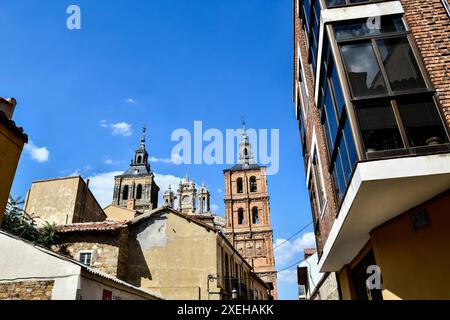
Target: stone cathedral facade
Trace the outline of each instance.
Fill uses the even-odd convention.
[[[270,219],[270,200],[267,187],[267,183],[266,168],[258,165],[254,162],[252,151],[252,147],[249,141],[244,125],[243,130],[242,141],[239,146],[239,163],[230,169],[224,170],[225,184],[225,211],[226,218],[225,235],[238,251],[247,261],[253,268],[256,274],[273,288],[272,295],[277,300],[277,275],[275,269],[275,262],[273,244],[273,232]]]

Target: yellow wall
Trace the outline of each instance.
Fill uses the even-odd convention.
[[[134,219],[136,215],[136,211],[120,207],[114,205],[110,205],[104,209],[104,211],[107,217],[107,220],[112,221],[116,221],[120,222],[127,221]]]
[[[35,215],[39,224],[46,222],[62,225],[69,223],[78,223],[81,212],[83,217],[83,222],[92,222],[105,220],[106,216],[94,197],[91,192],[86,192],[86,196],[84,200],[84,209],[82,213],[84,187],[87,186],[80,177],[66,177],[68,178],[53,179],[42,181],[33,182],[31,188],[28,192],[24,208],[27,213]]]
[[[174,300],[186,299],[191,300],[207,300],[207,274],[217,274],[216,234],[208,231],[194,223],[189,222],[183,218],[173,214],[165,214],[155,219],[151,218],[138,224],[136,232],[139,245],[130,247],[128,269],[131,282],[144,289],[150,289],[157,292],[167,299]],[[211,300],[218,296],[211,296]]]
[[[24,144],[23,141],[10,131],[2,124],[0,124],[0,226],[3,219],[4,212],[6,207],[11,187],[13,182],[17,167]]]
[[[447,192],[419,206],[408,211],[388,222],[378,227],[371,232],[371,240],[350,265],[344,267],[339,273],[340,286],[343,299],[352,299],[351,268],[355,266],[358,262],[371,248],[374,252],[376,263],[380,267],[383,281],[382,286],[383,299],[387,300],[450,299],[450,255],[448,254],[450,246],[450,191]],[[430,224],[422,229],[415,231],[412,224],[412,217],[425,210],[428,214]]]
[[[372,241],[376,260],[381,269],[383,277],[383,298],[388,299],[450,299],[450,228],[450,191],[412,210],[378,228],[372,232]],[[413,216],[425,209],[428,213],[430,225],[422,230],[414,231],[411,220]]]
[[[352,298],[351,289],[350,276],[348,267],[346,265],[338,274],[338,280],[340,284],[341,294],[341,299],[344,300],[351,300]]]
[[[221,252],[227,252],[232,259],[233,265],[237,264],[240,270],[233,270],[233,277],[238,273],[249,278],[248,282],[264,294],[265,288],[257,281],[252,281],[249,276],[251,272],[250,268],[239,255],[228,243],[225,239],[213,231],[209,231],[205,228],[176,214],[168,212],[150,217],[132,226],[131,234],[136,236],[137,241],[130,244],[128,255],[127,272],[127,281],[137,286],[158,293],[168,300],[217,300],[222,297],[217,294],[208,295],[208,275],[223,275],[224,265]],[[219,293],[223,285],[221,280],[210,282],[210,292]]]

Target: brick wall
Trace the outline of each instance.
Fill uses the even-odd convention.
[[[294,77],[293,81],[294,85],[294,101],[295,105],[301,102],[297,101],[297,96],[295,88],[298,80],[297,76],[298,64],[298,46],[300,46],[301,56],[303,64],[303,68],[305,75],[309,99],[309,111],[305,122],[306,132],[306,145],[310,158],[311,154],[310,146],[313,140],[313,131],[315,131],[317,139],[317,149],[318,157],[320,157],[321,169],[324,180],[327,205],[322,219],[316,207],[313,211],[314,221],[319,221],[320,234],[316,235],[317,248],[319,253],[322,252],[323,247],[328,236],[336,216],[337,208],[337,200],[335,196],[333,185],[332,178],[329,172],[329,164],[326,147],[326,140],[321,124],[319,111],[315,105],[314,98],[314,78],[311,64],[308,64],[308,57],[306,43],[305,34],[301,26],[301,21],[298,16],[297,11],[297,1],[294,0],[294,73]],[[299,150],[299,156],[301,159],[301,150]]]
[[[0,283],[0,300],[51,300],[52,296],[52,292],[54,281],[52,280],[50,281],[36,281],[14,282]]]
[[[448,124],[450,125],[450,19],[441,0],[400,0],[406,13],[405,17],[420,51],[431,81],[437,92],[437,96]]]

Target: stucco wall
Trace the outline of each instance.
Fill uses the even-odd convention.
[[[71,263],[60,259],[41,251],[29,244],[11,237],[0,232],[0,250],[1,254],[0,263],[0,282],[23,281],[25,280],[30,281],[34,279],[45,280],[54,280],[52,292],[52,299],[63,300],[74,300],[76,296],[80,272],[80,266]]]
[[[104,290],[112,291],[112,300],[147,300],[138,294],[134,294],[118,288],[101,283],[85,277],[82,277],[80,283],[80,288],[77,295],[77,300],[102,300]]]
[[[114,205],[110,205],[104,209],[104,211],[107,217],[106,219],[110,221],[119,221],[117,222],[128,221],[134,219],[136,214],[136,211],[127,209],[128,208],[122,208]]]
[[[24,208],[27,213],[32,214],[38,217],[38,223],[42,223],[46,221],[60,225],[80,222],[80,215],[82,215],[82,222],[92,222],[105,220],[106,216],[101,208],[96,201],[91,192],[85,189],[86,185],[80,177],[69,177],[67,178],[55,179],[33,182],[31,188],[28,192],[26,202]],[[84,201],[84,208],[82,211],[82,205]],[[86,192],[85,199],[82,195]]]
[[[372,236],[372,243],[376,261],[381,269],[383,280],[383,298],[388,299],[450,299],[450,258],[448,252],[450,245],[450,235],[449,231],[450,221],[450,190],[427,203],[413,209],[373,231]],[[429,217],[429,226],[419,230],[415,231],[412,224],[412,219],[414,215],[425,210]]]
[[[0,226],[2,222],[4,213],[16,171],[24,143],[4,126],[3,124],[0,124],[0,197]]]
[[[167,299],[174,300],[186,299],[191,300],[208,300],[207,287],[207,278],[209,274],[217,274],[216,234],[200,226],[174,214],[165,213],[150,218],[131,227],[130,234],[134,235],[130,238],[137,239],[130,241],[127,280],[133,285],[158,292]],[[218,295],[212,295],[210,299],[218,299]],[[217,288],[210,287],[217,292]]]

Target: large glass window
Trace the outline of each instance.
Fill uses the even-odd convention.
[[[403,148],[402,140],[399,129],[393,111],[389,102],[381,102],[383,103],[364,104],[356,106],[356,110],[365,147],[367,152],[381,151],[386,150]]]
[[[427,90],[425,81],[408,39],[407,29],[400,16],[385,16],[380,18],[375,18],[373,23],[366,20],[359,20],[355,22],[340,23],[333,26],[335,35],[338,41],[351,89],[354,98],[364,98],[377,96],[390,95],[400,92],[415,90]]]
[[[380,51],[381,57],[390,82],[391,87],[393,91],[411,90],[423,88],[427,88],[418,65],[408,41],[407,37],[401,37],[399,38],[390,38],[377,40],[377,45]]]
[[[342,91],[341,83],[335,62],[330,49],[327,44],[327,39],[324,39],[324,49],[321,70],[321,84],[319,88],[318,107],[322,109],[322,125],[327,141],[327,146],[330,163],[330,172],[333,177],[336,193],[341,201],[345,192],[358,159],[356,148],[345,108],[345,102],[344,95]]]
[[[400,114],[408,137],[409,143],[411,147],[427,146],[447,143],[448,139],[439,114],[434,103],[431,99],[427,101],[422,99],[410,99],[405,101],[398,101],[397,103]]]
[[[449,141],[445,126],[439,114],[438,107],[433,97],[433,88],[427,82],[419,61],[416,57],[410,34],[401,16],[396,15],[375,18],[374,22],[363,20],[340,23],[333,25],[335,36],[337,40],[354,104],[367,157],[377,157],[394,154],[384,152],[392,149],[399,154],[412,152],[410,148],[443,144]],[[348,127],[344,132],[347,148],[353,148],[351,138],[351,131]],[[349,156],[351,165],[354,160]],[[421,152],[416,148],[414,153]]]
[[[349,22],[335,24],[334,27],[335,36],[338,41],[351,39],[359,37],[362,37],[378,35],[389,33],[396,32],[406,31],[406,28],[401,17],[397,16],[382,16],[380,17],[373,17],[375,18],[353,20]]]
[[[328,8],[333,7],[339,6],[343,6],[361,3],[378,2],[382,0],[325,0]]]
[[[341,46],[341,52],[343,57],[353,94],[356,97],[361,97],[384,94],[388,92],[379,66],[377,62],[374,50],[372,46],[371,42],[361,42],[363,43],[346,44]]]

